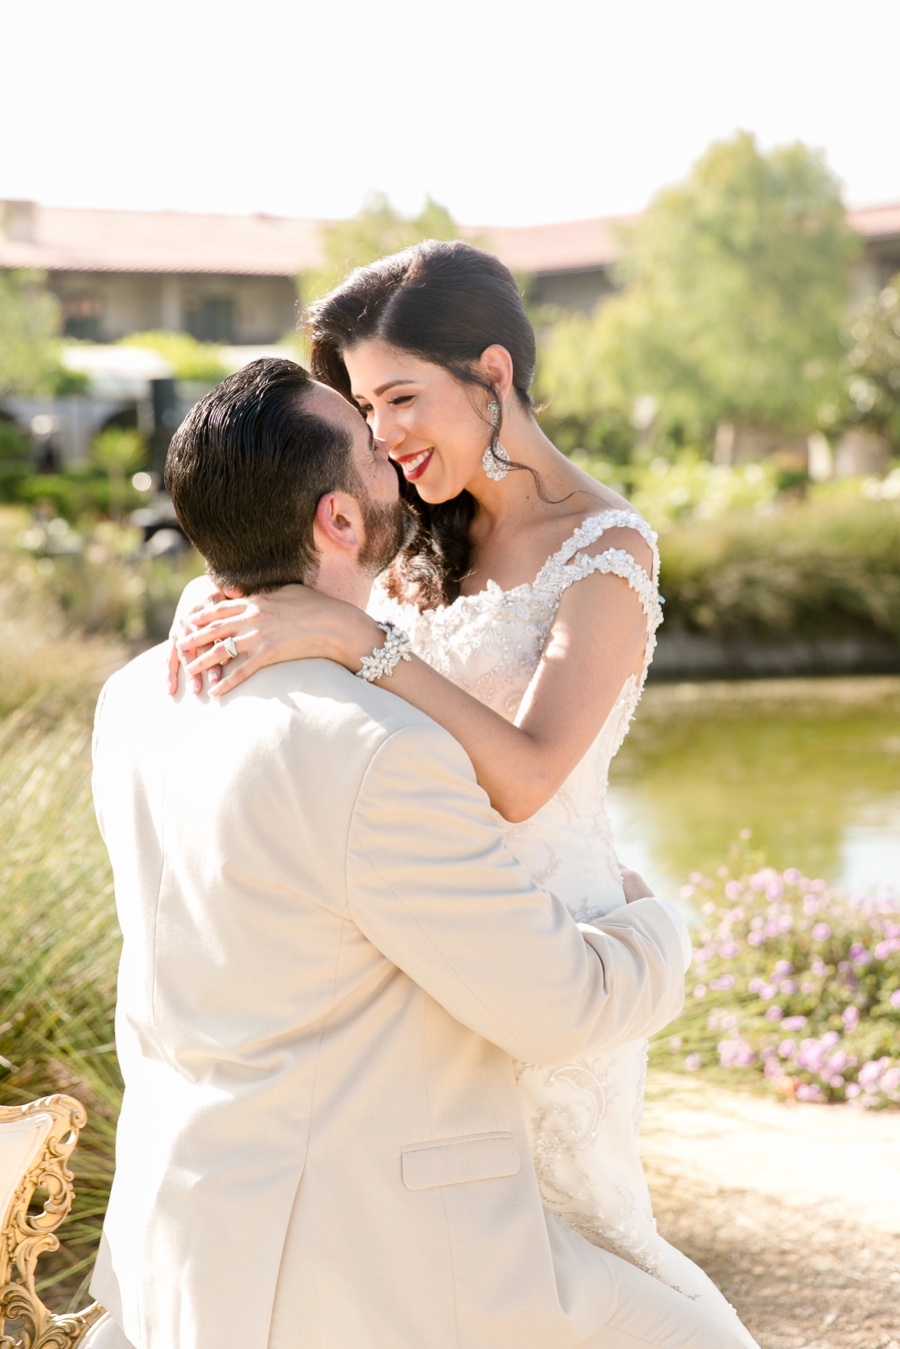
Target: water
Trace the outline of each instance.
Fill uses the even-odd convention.
[[[780,868],[792,865],[845,891],[900,890],[900,678],[807,679],[650,686],[646,691],[632,729],[611,770],[610,804],[620,857],[666,894],[681,885],[692,870],[713,871],[725,862],[729,844],[743,828],[753,831],[750,846],[762,850],[771,864]]]

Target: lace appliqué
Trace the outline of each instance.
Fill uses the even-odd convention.
[[[597,1176],[586,1153],[598,1139],[602,1124],[617,1101],[618,1091],[611,1081],[608,1065],[601,1059],[593,1062],[578,1060],[542,1074],[549,1101],[532,1121],[532,1148],[534,1165],[543,1205],[589,1241],[625,1259],[655,1277],[659,1271],[659,1259],[651,1243],[656,1228],[651,1215],[640,1212],[634,1193],[610,1174]],[[520,1082],[524,1072],[541,1075],[541,1070],[520,1065],[517,1077]],[[553,1090],[561,1086],[567,1089],[564,1097]]]

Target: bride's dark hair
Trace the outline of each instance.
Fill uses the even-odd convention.
[[[445,369],[462,383],[478,386],[497,399],[496,389],[473,369],[485,348],[498,343],[508,351],[513,363],[513,386],[521,406],[530,411],[536,354],[535,335],[511,271],[494,256],[467,243],[427,241],[352,272],[339,287],[309,308],[306,318],[313,376],[353,401],[343,352],[364,340],[376,338]],[[390,569],[386,580],[390,594],[414,599],[421,609],[454,601],[470,565],[469,529],[474,513],[474,498],[466,491],[446,502],[432,505],[421,500],[414,488],[403,481],[401,489],[418,515],[421,527]],[[499,425],[491,443],[497,443]]]

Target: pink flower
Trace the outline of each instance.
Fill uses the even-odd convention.
[[[848,1083],[845,1089],[845,1095],[851,1099],[859,1096],[861,1089],[856,1083]]]
[[[682,1045],[682,1036],[676,1035],[671,1038],[669,1044],[672,1052],[678,1051]]]
[[[842,1018],[848,1029],[852,1028],[858,1023],[860,1014],[856,1007],[851,1005],[845,1008],[842,1014]]]
[[[769,1006],[765,1013],[766,1020],[777,1021],[781,1020],[783,1016],[783,1012],[782,1008],[776,1005]]]
[[[764,1000],[770,1000],[775,997],[778,991],[777,986],[770,983],[765,983],[759,990],[759,996]]]
[[[883,1091],[888,1093],[892,1093],[900,1089],[900,1067],[892,1067],[883,1073],[880,1084]]]
[[[686,1070],[691,1072],[699,1070],[701,1066],[701,1057],[699,1053],[692,1053],[686,1057],[684,1066]]]
[[[783,885],[781,879],[776,877],[770,880],[766,886],[766,894],[769,899],[775,901],[781,899],[783,892]]]
[[[739,898],[743,892],[743,888],[739,882],[735,880],[729,880],[724,887],[724,893],[729,900],[735,900]]]
[[[756,1056],[750,1046],[742,1040],[724,1040],[718,1044],[717,1048],[721,1066],[747,1066],[754,1062]]]
[[[821,1041],[822,1046],[826,1048],[832,1048],[840,1042],[840,1034],[836,1031],[832,1030],[827,1032],[822,1036]]]
[[[777,961],[772,974],[773,981],[784,977],[790,975],[794,972],[794,966],[790,961],[783,959]]]
[[[728,974],[716,978],[710,981],[709,988],[716,990],[729,990],[734,988],[735,981],[732,975]]]
[[[706,984],[696,984],[693,990],[693,996],[698,999],[706,996],[707,990]]]
[[[797,1089],[796,1096],[799,1101],[810,1102],[820,1101],[823,1096],[821,1088],[816,1084],[812,1084],[802,1083]]]
[[[807,1025],[807,1018],[804,1016],[797,1015],[785,1018],[782,1023],[782,1028],[788,1030],[801,1030]]]
[[[765,937],[760,931],[751,931],[748,935],[747,940],[749,945],[756,947],[764,945]]]
[[[790,1058],[794,1054],[795,1048],[795,1042],[787,1038],[778,1045],[778,1053],[781,1058],[786,1059]]]
[[[817,922],[812,929],[812,936],[815,941],[819,942],[823,942],[827,941],[831,934],[831,930],[828,924],[823,922]]]
[[[792,979],[786,979],[781,982],[780,989],[782,993],[789,996],[797,992],[798,986],[796,982]]]
[[[790,867],[784,871],[784,879],[792,884],[796,884],[801,878],[801,873],[796,868]]]
[[[738,954],[739,946],[733,942],[724,944],[720,947],[719,952],[720,957],[727,959],[733,958],[734,956]]]
[[[862,1065],[857,1075],[857,1079],[860,1086],[865,1087],[873,1086],[878,1080],[885,1066],[890,1061],[886,1058],[881,1058],[877,1060],[871,1060]]]
[[[900,1009],[900,988],[891,993],[890,1004],[892,1007]]]

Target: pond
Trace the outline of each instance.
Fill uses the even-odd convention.
[[[609,801],[620,857],[663,893],[677,891],[691,871],[712,872],[726,861],[729,844],[744,830],[752,831],[748,847],[759,850],[774,867],[796,866],[808,876],[821,877],[842,891],[900,891],[900,677],[858,677],[650,685],[646,690],[632,728],[612,768]]]

